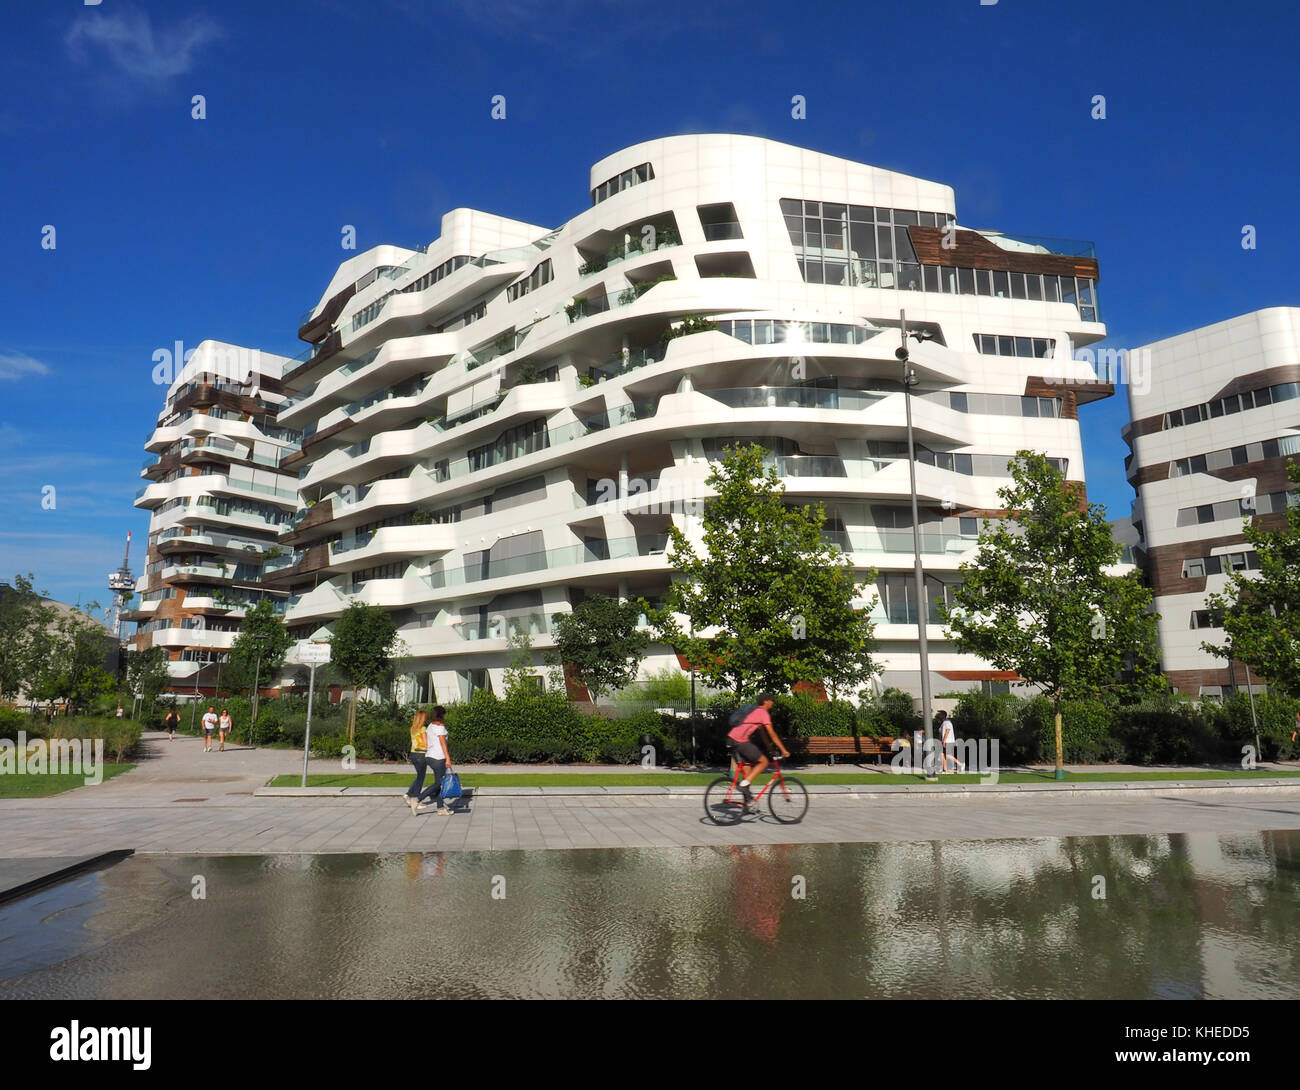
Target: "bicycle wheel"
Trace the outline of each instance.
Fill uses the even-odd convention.
[[[767,792],[770,812],[775,820],[784,824],[796,823],[802,820],[808,809],[809,799],[807,790],[803,783],[794,777],[783,776],[781,780],[773,781]]]
[[[740,822],[744,812],[744,802],[738,790],[733,790],[731,778],[719,777],[708,786],[704,799],[705,816],[718,825],[733,825]]]

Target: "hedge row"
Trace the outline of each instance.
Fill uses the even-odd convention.
[[[583,762],[632,763],[642,760],[646,744],[654,746],[656,764],[687,761],[693,752],[690,720],[643,710],[621,719],[580,710],[558,694],[530,694],[502,700],[481,691],[468,703],[448,706],[447,720],[453,755],[458,762]],[[1070,763],[1203,764],[1241,761],[1243,746],[1256,744],[1249,699],[1240,693],[1222,703],[1205,702],[1198,706],[1170,695],[1127,706],[1101,700],[1067,703],[1063,710],[1063,757]],[[958,737],[998,739],[1000,761],[1006,765],[1050,762],[1054,757],[1053,709],[1050,701],[967,692],[946,705],[955,717]],[[783,738],[821,736],[906,737],[922,726],[908,694],[888,689],[874,701],[858,707],[844,701],[818,701],[805,694],[778,697],[773,713],[774,727]],[[290,696],[260,701],[258,723],[250,730],[251,706],[248,697],[229,698],[216,706],[230,710],[236,743],[303,745],[306,726],[306,697]],[[110,718],[45,720],[0,707],[0,737],[15,738],[19,728],[35,738],[54,728],[60,736],[105,737],[108,753],[129,753],[139,736],[141,723]],[[409,748],[409,726],[415,706],[359,703],[354,744],[359,759],[404,761]],[[1300,756],[1300,746],[1289,742],[1299,701],[1271,693],[1255,696],[1262,760]],[[735,698],[720,695],[700,705],[693,750],[700,762],[722,762]],[[318,700],[313,708],[312,752],[320,757],[339,756],[346,743],[347,706]],[[166,708],[159,708],[146,719],[149,727],[160,727]],[[181,730],[190,729],[191,708],[181,708]]]
[[[1254,747],[1256,734],[1248,695],[1235,694],[1222,703],[1206,701],[1198,706],[1169,694],[1126,706],[1102,700],[1067,702],[1062,709],[1063,760],[1073,763],[1118,762],[1142,765],[1165,764],[1210,764],[1242,761],[1244,746]],[[988,696],[976,692],[961,695],[955,707],[956,732],[960,737],[999,739],[999,760],[1008,765],[1054,761],[1054,712],[1051,702],[1041,695],[1027,701],[1010,695]],[[1255,695],[1260,751],[1257,756],[1261,761],[1300,756],[1300,746],[1290,741],[1300,701],[1272,693]]]

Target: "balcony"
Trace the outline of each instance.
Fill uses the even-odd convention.
[[[731,222],[710,223],[703,225],[704,237],[708,242],[738,239],[742,239],[743,235],[740,224],[733,221]]]
[[[721,402],[732,408],[801,408],[855,411],[867,409],[891,395],[882,392],[796,387],[763,387],[709,390],[697,388],[696,392]]]
[[[619,377],[632,371],[662,361],[665,357],[667,349],[667,341],[661,341],[644,348],[618,355],[603,365],[589,367],[588,373],[589,384],[593,385]]]
[[[616,560],[664,556],[668,546],[668,536],[664,534],[585,542],[577,545],[494,560],[485,559],[477,564],[435,571],[425,578],[431,588],[436,589],[539,571]]]
[[[656,231],[656,246],[643,249],[639,238],[634,237],[626,249],[620,245],[603,258],[592,259],[583,263],[578,270],[580,279],[603,271],[617,264],[653,253],[680,245],[680,241],[675,232],[667,227]]]

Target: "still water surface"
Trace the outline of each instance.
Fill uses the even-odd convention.
[[[1189,835],[874,844],[425,854],[135,857],[0,909],[0,998],[679,997],[861,997],[1300,998],[1300,831],[1239,836]],[[206,897],[194,898],[199,877]]]

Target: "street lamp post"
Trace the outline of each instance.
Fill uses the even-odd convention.
[[[918,381],[910,362],[905,311],[900,310],[900,324],[901,344],[895,355],[903,364],[903,382],[906,423],[914,547],[914,557],[922,708],[925,737],[925,779],[931,782],[937,781],[934,764],[933,728],[927,640],[928,604],[924,581],[919,530],[919,511],[916,480],[916,461],[911,404],[911,388]],[[927,333],[912,334],[919,340],[931,339]]]

